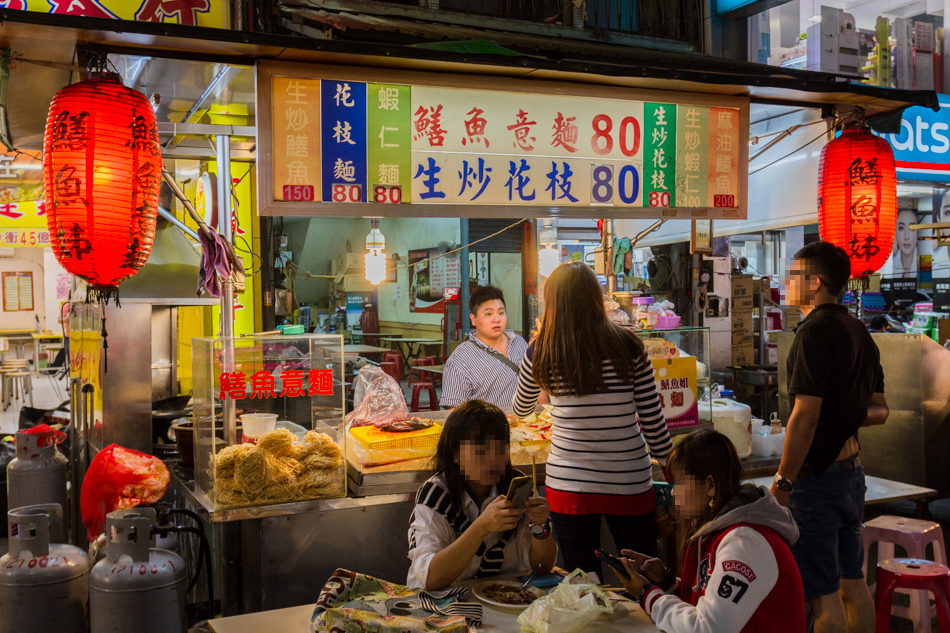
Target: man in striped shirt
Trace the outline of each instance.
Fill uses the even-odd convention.
[[[525,340],[512,330],[506,329],[507,319],[503,292],[491,285],[478,287],[470,296],[471,322],[476,331],[471,333],[469,339],[457,347],[446,361],[442,382],[441,408],[453,408],[469,400],[478,399],[487,401],[501,408],[510,408],[517,384],[518,369],[527,347]]]

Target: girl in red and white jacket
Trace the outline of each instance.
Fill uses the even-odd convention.
[[[629,550],[622,550],[623,564],[630,577],[621,580],[661,631],[672,633],[802,633],[806,629],[803,586],[797,566],[788,546],[798,540],[799,532],[789,510],[780,505],[766,488],[741,484],[742,468],[732,443],[718,431],[704,430],[689,435],[676,445],[668,459],[667,470],[673,482],[674,512],[687,530],[682,578],[677,580],[661,561]]]

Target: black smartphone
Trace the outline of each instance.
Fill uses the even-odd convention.
[[[621,560],[617,557],[613,556],[599,548],[595,549],[595,555],[615,570],[623,579],[629,579],[630,577]]]

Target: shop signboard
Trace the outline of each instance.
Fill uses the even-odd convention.
[[[929,108],[916,106],[905,109],[901,121],[901,131],[897,134],[878,134],[889,141],[894,151],[897,179],[907,181],[950,182],[950,94],[937,94],[941,109],[936,112]]]
[[[48,14],[132,21],[174,23],[204,27],[230,29],[229,4],[228,0],[6,0],[3,4],[4,9],[22,10]]]
[[[939,312],[950,312],[950,278],[944,278],[940,279],[934,279],[933,284],[934,289],[933,298],[933,303],[934,311]]]
[[[697,366],[695,357],[680,357],[682,358],[652,359],[657,389],[668,428],[673,429],[696,426],[699,424],[699,417],[697,387]]]
[[[355,68],[336,68],[260,62],[257,75],[262,156],[259,207],[262,215],[385,216],[438,215],[444,217],[603,216],[607,206],[615,217],[745,218],[746,211],[747,159],[740,150],[748,140],[748,103],[746,99],[573,85]]]
[[[892,278],[882,278],[880,288],[887,304],[890,305],[896,301],[905,302],[912,302],[916,300],[917,294],[917,284],[916,279]]]
[[[43,247],[50,246],[50,234],[46,224],[45,201],[33,201],[7,202],[0,203],[0,246],[9,247]]]

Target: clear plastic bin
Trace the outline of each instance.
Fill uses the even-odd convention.
[[[336,335],[273,335],[248,338],[193,338],[195,449],[195,477],[197,493],[216,509],[286,503],[346,496],[344,413],[343,337]],[[257,444],[242,444],[240,419],[233,419],[238,436],[229,440],[224,415],[238,416],[242,412],[277,413],[281,419],[275,431],[258,438]],[[221,406],[232,400],[234,406]],[[304,434],[292,432],[302,428]]]

